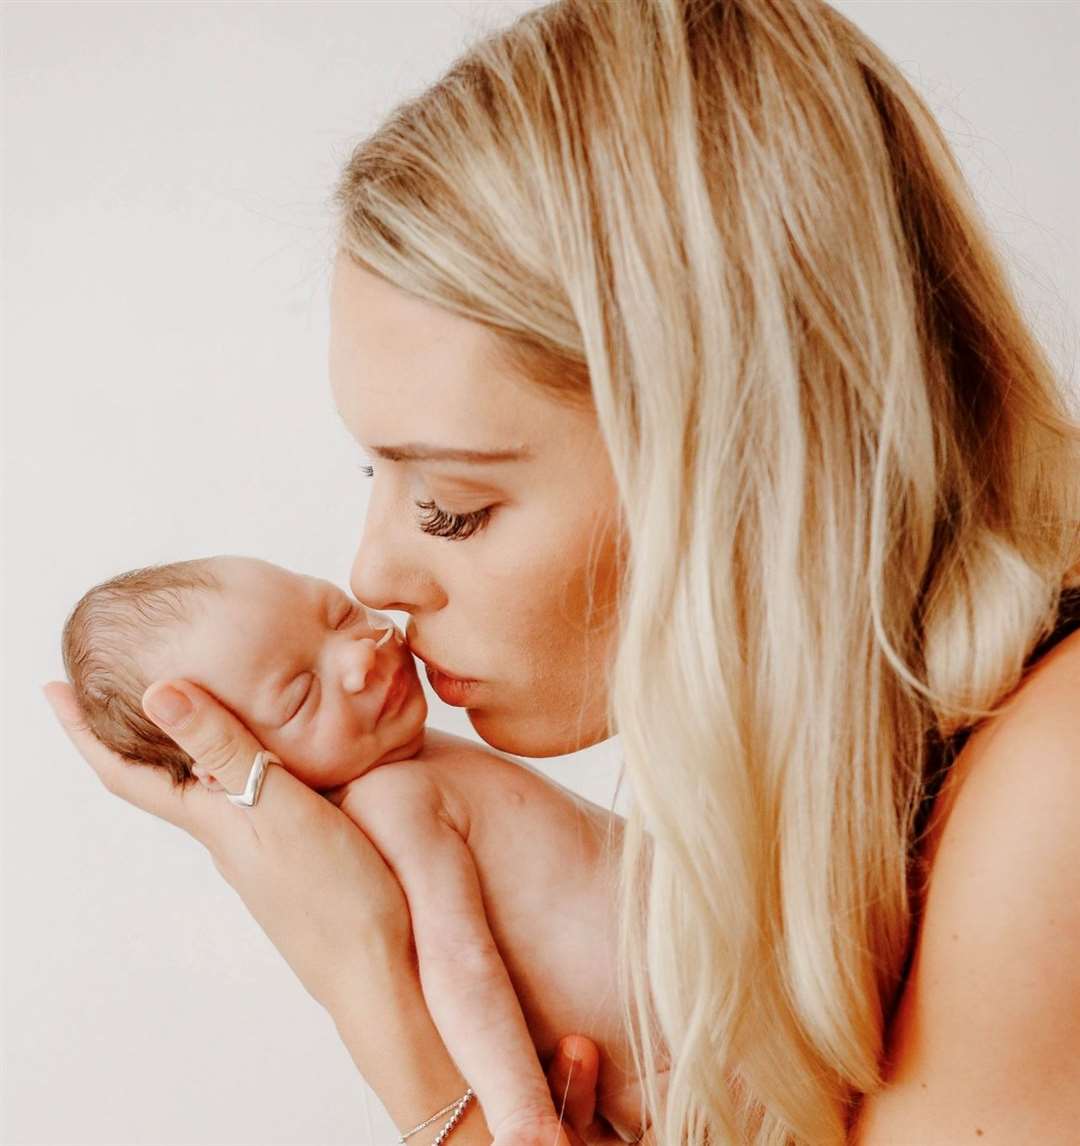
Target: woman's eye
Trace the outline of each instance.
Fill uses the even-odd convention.
[[[442,509],[432,500],[414,502],[416,508],[424,512],[419,519],[419,528],[427,534],[451,540],[465,540],[477,533],[486,526],[494,510],[494,506],[490,506],[465,514],[460,514]],[[374,477],[374,465],[363,464],[359,466],[365,477]]]
[[[458,514],[443,510],[433,500],[415,502],[416,507],[424,511],[424,515],[420,520],[420,529],[426,533],[452,540],[465,540],[481,530],[487,523],[493,510],[493,506],[465,514]]]

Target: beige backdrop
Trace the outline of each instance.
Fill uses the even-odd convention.
[[[325,369],[330,186],[351,142],[403,97],[435,77],[473,34],[533,5],[503,2],[9,3],[3,7],[4,526],[3,725],[3,1143],[47,1146],[392,1144],[397,1132],[357,1074],[330,1024],[193,840],[108,796],[53,722],[38,686],[62,674],[57,637],[66,612],[88,585],[128,566],[216,552],[252,553],[345,583],[366,495],[354,450],[332,411]],[[1034,317],[1063,365],[1075,359],[1080,292],[1076,115],[1080,4],[957,2],[842,3],[842,7],[906,67],[942,117],[1011,260]],[[600,802],[609,802],[616,774],[617,740],[575,756],[539,762],[552,776]],[[428,693],[435,725],[471,735],[464,715]]]

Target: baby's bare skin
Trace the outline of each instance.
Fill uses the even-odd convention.
[[[437,789],[445,815],[469,848],[479,879],[487,922],[511,980],[541,1062],[549,1061],[558,1040],[570,1031],[590,1037],[600,1049],[597,1111],[617,1128],[630,1129],[639,1125],[639,1094],[621,1018],[613,973],[616,934],[616,873],[624,820],[556,784],[521,762],[451,734],[428,728],[423,749],[409,760],[385,764],[351,783],[340,807],[366,830],[408,887],[409,867],[422,869],[431,859],[413,831],[378,794],[378,774],[385,769],[411,769]]]
[[[252,559],[220,556],[213,564],[221,588],[190,601],[190,618],[141,653],[148,679],[191,679],[229,707],[294,776],[334,801],[364,830],[399,878],[408,900],[421,983],[433,1020],[462,1074],[474,1085],[495,1139],[501,1124],[510,1143],[516,1127],[552,1102],[542,1067],[565,1034],[583,1034],[601,1051],[596,1110],[632,1138],[640,1124],[639,1102],[615,982],[617,871],[623,825],[621,818],[557,785],[522,761],[426,725],[427,707],[416,664],[400,633],[393,639],[334,585]],[[214,776],[197,766],[192,771],[209,788],[221,787]]]

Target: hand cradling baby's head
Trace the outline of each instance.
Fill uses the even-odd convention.
[[[377,763],[411,757],[422,746],[427,707],[414,662],[400,633],[385,616],[368,610],[330,582],[299,574],[255,558],[217,556],[137,569],[109,579],[84,594],[63,626],[63,662],[90,727],[102,742],[128,761],[164,767],[177,787],[195,778],[213,788],[213,778],[142,712],[142,695],[155,680],[183,679],[203,688],[240,718],[264,747],[280,756],[290,772],[319,791],[352,780]]]
[[[176,787],[193,780],[192,758],[144,714],[140,698],[153,681],[144,668],[146,652],[153,646],[166,645],[181,626],[190,622],[198,595],[223,592],[211,558],[156,565],[125,572],[91,588],[81,598],[64,624],[61,642],[64,666],[88,725],[101,742],[128,761],[165,767]]]

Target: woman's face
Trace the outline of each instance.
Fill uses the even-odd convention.
[[[366,606],[409,613],[406,633],[412,653],[427,663],[429,680],[442,699],[464,707],[477,734],[494,748],[517,755],[540,757],[567,753],[607,738],[607,672],[615,650],[617,594],[621,560],[617,490],[593,411],[577,412],[557,403],[536,387],[499,369],[490,361],[494,337],[486,328],[408,295],[338,254],[331,293],[330,378],[338,410],[373,471],[370,504],[351,574],[351,590]],[[500,453],[493,461],[427,456],[451,450]],[[432,675],[431,665],[472,683],[459,689]]]

